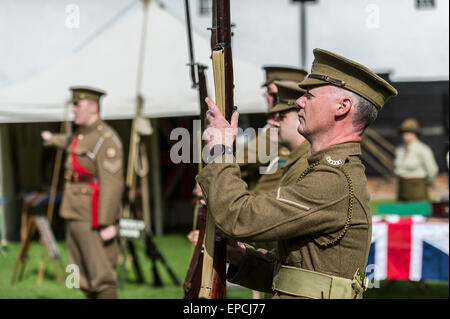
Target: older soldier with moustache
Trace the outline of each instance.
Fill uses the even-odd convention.
[[[75,117],[74,123],[79,127],[71,136],[56,134],[46,131],[41,133],[45,146],[56,146],[65,149],[67,153],[64,192],[60,214],[66,221],[66,236],[70,262],[78,266],[80,271],[80,288],[88,298],[116,298],[117,281],[115,270],[115,266],[119,250],[117,237],[118,229],[118,223],[121,213],[121,200],[123,189],[123,160],[122,145],[119,137],[113,129],[100,119],[99,112],[100,99],[104,92],[96,89],[85,87],[72,87],[73,112]]]
[[[197,177],[212,217],[218,228],[225,236],[243,242],[277,240],[279,245],[276,254],[242,245],[238,245],[229,249],[230,267],[227,274],[230,281],[258,290],[273,293],[275,298],[361,298],[366,286],[365,271],[371,240],[371,216],[366,178],[360,158],[361,153],[360,142],[365,128],[373,122],[386,101],[398,93],[393,87],[367,68],[360,64],[328,51],[315,48],[311,74],[299,85],[308,91],[297,100],[299,123],[298,130],[311,144],[311,155],[308,159],[309,166],[297,179],[296,184],[279,187],[271,193],[255,196],[250,195],[245,184],[240,177],[239,167],[233,163],[233,155],[228,153],[233,143],[237,128],[238,112],[234,113],[229,124],[223,117],[213,102],[207,98],[209,109],[207,116],[210,125],[207,131],[210,147],[214,150],[212,162],[205,167]]]

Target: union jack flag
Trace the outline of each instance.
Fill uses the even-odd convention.
[[[425,217],[421,216],[402,217],[401,216],[373,216],[372,242],[368,260],[367,274],[369,275],[369,266],[374,265],[372,275],[375,280],[382,280],[386,279],[397,280],[410,280],[414,281],[427,280],[449,281],[449,222],[442,222],[428,221]]]

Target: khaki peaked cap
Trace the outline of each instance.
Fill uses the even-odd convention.
[[[384,80],[366,67],[358,63],[336,54],[325,50],[316,48],[313,51],[315,59],[314,59],[311,72],[298,86],[307,89],[307,87],[331,84],[351,91],[361,96],[374,104],[380,110],[389,98],[398,94],[397,90]]]
[[[408,118],[404,120],[398,129],[399,133],[410,132],[417,134],[419,134],[420,130],[420,126],[417,120],[413,118]]]
[[[99,103],[101,97],[107,93],[105,91],[90,87],[82,86],[78,86],[80,87],[71,87],[70,89],[72,92],[72,103],[75,103],[79,101],[84,99],[88,99],[96,102]]]
[[[269,114],[273,114],[279,112],[281,112],[293,109],[298,109],[298,107],[295,103],[297,99],[303,95],[307,90],[300,88],[296,82],[284,81],[274,81],[274,83],[277,87],[278,91],[278,98],[273,108],[269,112]]]
[[[307,74],[307,71],[298,68],[283,66],[264,66],[263,68],[266,73],[266,81],[261,86],[266,86],[271,83],[277,80],[286,81],[300,82],[304,79]]]

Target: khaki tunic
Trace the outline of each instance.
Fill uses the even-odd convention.
[[[260,170],[265,170],[279,160],[280,156],[283,163],[289,153],[289,151],[284,147],[278,144],[278,153],[274,152],[276,145],[271,140],[269,127],[267,124],[263,129],[255,138],[243,146],[241,145],[237,145],[236,154],[236,158],[241,169],[241,176],[247,183],[250,189],[258,188],[258,191],[267,191],[273,189],[267,187],[276,186],[282,174],[281,170],[278,169],[271,174],[261,174]],[[260,158],[259,153],[261,146],[265,146],[264,154],[262,154],[265,158]],[[238,156],[242,153],[242,157]]]
[[[269,189],[270,183],[265,182],[262,184],[267,186],[267,190],[258,193],[258,185],[255,190],[249,192],[253,195],[256,195],[272,191],[279,186],[287,186],[295,183],[299,176],[307,169],[308,165],[307,157],[311,154],[309,142],[305,140],[302,144],[291,152],[289,154],[287,158],[281,157],[280,159],[284,161],[281,165],[279,161],[279,168],[277,171],[276,183],[272,184],[272,188]],[[275,254],[278,244],[275,240],[271,242],[260,242],[250,243],[249,249],[254,249],[267,250],[267,254]],[[264,296],[265,299],[273,298],[272,294],[266,292]],[[277,173],[281,171],[281,176]],[[265,188],[259,188],[260,190]]]
[[[65,149],[67,153],[65,165],[65,176],[73,175],[71,148],[74,137],[78,134],[78,141],[75,153],[80,164],[90,173],[98,179],[99,187],[98,210],[98,226],[105,226],[111,225],[119,220],[121,212],[121,201],[123,189],[123,154],[121,142],[116,132],[103,121],[99,120],[89,127],[80,127],[73,136],[56,135],[49,141],[45,142],[46,146],[53,145]],[[64,194],[60,213],[61,217],[67,219],[80,220],[92,222],[92,213],[91,206],[93,189],[86,183],[83,182],[73,183],[67,180],[64,186]]]
[[[259,291],[272,292],[272,284],[275,262],[344,278],[351,279],[359,267],[364,272],[368,257],[371,240],[371,217],[365,169],[360,160],[361,151],[359,143],[346,143],[329,147],[313,154],[307,160],[313,169],[295,184],[281,187],[267,194],[252,197],[246,188],[246,184],[240,179],[239,167],[234,164],[225,164],[211,163],[204,168],[197,178],[207,202],[209,212],[217,226],[226,236],[243,242],[277,240],[279,249],[277,255],[263,250],[248,249],[245,259],[237,269],[231,265],[228,272],[228,280]],[[348,218],[351,193],[354,195],[351,220]],[[274,298],[287,297],[287,295],[276,292]],[[332,244],[323,248],[320,244],[326,244],[331,240],[337,240]],[[341,236],[348,219],[347,231]]]
[[[274,167],[274,164],[277,164],[275,171],[270,173],[262,174],[253,188],[250,188],[250,193],[253,195],[257,195],[267,193],[274,190],[278,186],[283,175],[283,170],[282,168],[285,164],[287,160],[289,155],[289,151],[278,150],[280,151],[279,156],[271,160],[268,166],[269,170]]]
[[[302,144],[291,152],[285,163],[282,167],[283,174],[278,186],[286,186],[290,185],[295,184],[298,178],[309,166],[307,158],[311,155],[311,150],[310,143],[305,140]]]
[[[121,214],[121,201],[123,189],[123,156],[122,145],[117,133],[104,122],[98,119],[93,125],[86,127],[80,127],[72,136],[54,135],[45,145],[53,145],[65,149],[67,153],[65,168],[66,181],[64,187],[64,194],[60,212],[61,217],[66,219],[66,233],[70,262],[79,266],[80,272],[80,287],[88,297],[99,297],[114,298],[116,294],[116,275],[114,269],[119,251],[117,237],[105,243],[101,239],[97,229],[107,226],[117,224]],[[98,193],[94,196],[95,188],[92,181],[73,180],[78,176],[73,168],[73,157],[89,173],[93,180],[98,181]],[[75,138],[77,138],[76,147],[73,147]],[[98,201],[97,205],[93,204],[94,198]],[[93,214],[95,208],[97,213]]]
[[[307,157],[310,155],[310,143],[306,141],[301,144],[301,145],[291,152],[290,152],[288,156],[280,156],[278,160],[279,162],[277,171],[273,174],[263,175],[254,190],[250,190],[250,194],[255,196],[273,191],[279,186],[286,186],[292,184],[294,184],[303,171],[307,169],[308,165]],[[277,246],[276,242],[259,242],[252,245],[258,248],[263,248],[269,251]]]

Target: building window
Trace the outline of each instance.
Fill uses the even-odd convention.
[[[419,9],[431,9],[435,8],[435,0],[415,0],[416,4],[416,8]]]
[[[211,5],[212,1],[210,0],[198,0],[199,15],[203,16],[205,15],[209,15],[211,12]]]

